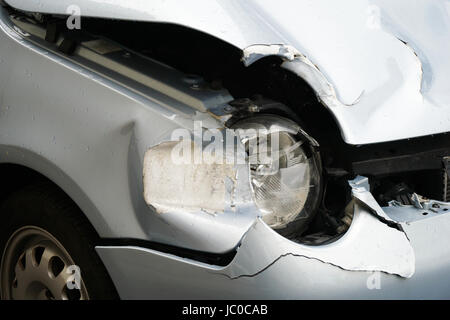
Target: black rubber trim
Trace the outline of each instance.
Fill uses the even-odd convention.
[[[450,155],[450,133],[445,133],[403,140],[358,146],[347,145],[339,151],[344,155],[340,155],[352,162],[351,170],[354,174],[365,175],[373,175],[390,174],[414,171],[440,169],[442,168],[442,158]]]
[[[58,20],[59,21],[56,21],[48,22],[46,30],[46,33],[45,40],[52,43],[56,43],[60,34],[64,29],[63,27],[64,27],[62,22]]]
[[[449,147],[439,149],[397,156],[355,162],[352,164],[354,172],[361,175],[370,175],[393,174],[403,172],[413,171],[442,169],[443,165],[443,158],[450,156],[450,147]]]
[[[139,247],[177,256],[181,258],[185,258],[204,263],[223,267],[229,265],[233,260],[237,253],[237,249],[234,249],[228,252],[222,254],[210,253],[163,244],[144,240],[123,238],[124,239],[103,239],[95,246],[116,247]]]
[[[67,55],[72,55],[78,45],[78,41],[76,39],[65,37],[67,38],[64,38],[60,45],[59,44],[58,50],[63,53]]]

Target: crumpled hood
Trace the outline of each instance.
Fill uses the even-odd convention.
[[[78,5],[82,16],[90,16],[143,21],[159,21],[179,24],[211,34],[242,49],[258,44],[286,44],[295,48],[311,61],[334,88],[336,94],[335,101],[326,104],[339,123],[344,139],[350,144],[363,144],[402,139],[450,131],[450,1],[446,0],[390,0],[348,0],[344,1],[326,0],[195,0],[189,1],[167,0],[57,0],[30,1],[26,0],[5,0],[10,6],[29,11],[65,14],[70,5]]]

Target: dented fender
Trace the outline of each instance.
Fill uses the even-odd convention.
[[[238,248],[236,256],[232,264],[223,270],[223,274],[231,279],[254,276],[283,257],[290,255],[313,259],[349,271],[379,271],[407,278],[413,277],[415,267],[415,259],[414,252],[405,234],[395,221],[389,218],[371,195],[368,179],[364,177],[358,177],[349,183],[352,188],[353,200],[349,206],[352,213],[352,222],[349,229],[343,236],[331,243],[318,246],[310,246],[293,242],[278,234],[261,220],[259,211],[252,198],[248,178],[247,166],[181,164],[177,165],[170,161],[172,151],[178,142],[168,142],[149,149],[144,159],[144,196],[148,205],[154,207],[162,219],[187,236],[195,239],[199,250],[225,251],[233,241]],[[234,186],[227,187],[227,181]]]
[[[353,223],[344,237],[328,245],[316,247],[303,246],[283,238],[258,219],[243,239],[235,257],[228,266],[223,267],[202,263],[147,249],[134,247],[97,247],[98,252],[107,266],[123,299],[143,298],[181,298],[187,294],[194,299],[204,299],[212,294],[216,297],[226,299],[297,299],[302,298],[353,299],[420,299],[449,298],[448,265],[450,258],[450,251],[446,243],[441,241],[450,232],[450,217],[448,210],[450,204],[440,203],[442,210],[426,216],[422,215],[423,209],[394,205],[381,209],[397,227],[380,218],[378,208],[374,208],[370,201],[370,196],[366,194],[366,202],[362,196],[354,197],[351,208],[354,216]],[[369,192],[367,180],[362,176],[350,182],[354,195]],[[124,280],[120,275],[129,268],[130,260],[137,270]],[[179,288],[176,293],[164,289],[173,284]],[[377,280],[377,287],[373,288],[372,279]],[[192,291],[193,285],[200,290]]]
[[[394,223],[381,209],[372,211],[373,206],[370,193],[365,187],[369,186],[366,178],[360,177],[351,182],[353,193],[353,200],[349,207],[353,215],[353,219],[349,229],[342,237],[329,244],[314,246],[309,246],[290,241],[275,232],[259,220],[255,223],[246,235],[243,240],[233,264],[225,270],[224,274],[233,280],[242,277],[252,277],[262,272],[280,259],[288,256],[301,257],[318,261],[348,271],[378,271],[411,279],[415,271],[415,256],[414,251],[405,233],[400,229],[394,227],[385,221],[388,220]],[[357,196],[364,192],[369,193],[366,199]],[[366,184],[361,188],[361,180]]]

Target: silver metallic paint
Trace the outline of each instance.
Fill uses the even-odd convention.
[[[405,230],[415,255],[415,274],[408,279],[383,272],[379,272],[380,289],[370,290],[367,285],[369,278],[375,274],[369,271],[348,271],[338,266],[292,252],[280,250],[294,245],[287,240],[276,242],[276,235],[270,236],[258,227],[252,230],[252,235],[245,240],[236,257],[227,267],[217,267],[142,248],[132,247],[98,247],[97,251],[106,265],[123,299],[206,299],[213,297],[220,299],[450,299],[450,279],[448,275],[448,267],[450,263],[450,251],[446,245],[442,245],[442,239],[446,238],[450,229],[450,215],[441,216],[403,224]],[[374,223],[380,223],[369,211],[358,205],[354,210],[369,219],[374,219]],[[382,234],[378,239],[382,242]],[[349,251],[347,257],[352,258]]]
[[[317,68],[313,75],[322,77],[330,83],[337,97],[325,103],[336,118],[344,138],[349,144],[364,144],[396,140],[450,131],[450,93],[447,82],[450,66],[447,58],[450,53],[450,6],[448,1],[434,0],[417,0],[412,7],[409,0],[388,1],[384,0],[348,0],[344,3],[331,0],[284,0],[278,1],[266,0],[250,1],[228,0],[196,0],[192,1],[162,0],[147,1],[143,0],[63,0],[59,1],[45,0],[34,2],[23,0],[6,0],[11,6],[30,11],[65,14],[68,6],[75,4],[80,7],[82,16],[174,23],[208,33],[243,50],[253,45],[288,45],[300,52]],[[434,125],[416,125],[425,119]]]
[[[152,95],[152,100],[89,70],[83,68],[68,59],[32,44],[15,31],[4,9],[0,9],[0,76],[0,99],[1,103],[0,126],[0,163],[15,163],[36,170],[49,178],[62,188],[77,204],[87,216],[101,237],[108,238],[132,238],[149,240],[194,249],[220,253],[231,250],[237,245],[248,227],[221,242],[207,241],[197,233],[189,232],[184,225],[169,224],[171,215],[166,215],[163,219],[149,208],[143,199],[142,165],[145,152],[151,147],[170,138],[172,131],[181,127],[191,128],[195,119],[204,119],[206,125],[217,125],[217,121],[207,114],[198,114],[196,110],[186,105],[181,108],[166,108],[166,100],[159,101],[161,95]]]
[[[238,245],[236,239],[206,248],[205,242],[195,238],[191,233],[160,220],[143,201],[141,176],[144,151],[167,139],[173,129],[186,126],[196,117],[209,118],[207,114],[198,114],[194,109],[189,117],[177,109],[169,109],[158,99],[150,99],[59,56],[31,44],[13,28],[5,11],[0,9],[0,74],[5,76],[0,77],[0,162],[21,164],[43,173],[65,190],[83,210],[102,237],[122,237],[139,238],[214,252],[222,252]],[[332,244],[333,248],[304,248],[283,238],[258,221],[247,233],[234,261],[227,267],[212,266],[146,249],[126,247],[101,247],[97,248],[123,298],[209,298],[213,295],[218,298],[441,298],[450,297],[447,271],[450,260],[450,252],[440,240],[450,234],[449,214],[401,224],[410,242],[406,243],[404,234],[382,222],[364,200],[359,199],[364,205],[355,204],[355,215],[367,220],[357,228],[358,217],[344,238]],[[194,21],[212,32],[220,26],[227,30],[222,38],[243,49],[258,43],[257,39],[266,39],[262,44],[291,43],[302,52],[320,62],[317,69],[336,89],[338,101],[353,102],[360,88],[382,89],[376,96],[386,98],[378,103],[328,106],[338,119],[348,117],[348,122],[340,122],[344,136],[351,143],[366,143],[437,132],[448,131],[448,106],[440,105],[448,96],[438,90],[441,82],[433,83],[426,79],[428,92],[434,92],[435,102],[428,101],[420,75],[417,57],[403,43],[391,42],[388,34],[358,30],[361,21],[347,21],[333,31],[311,27],[319,17],[331,18],[320,22],[337,24],[350,14],[328,2],[305,2],[305,21],[289,19],[290,13],[282,13],[267,2],[247,3],[213,1],[203,2],[216,19],[214,29],[207,19],[194,19],[195,13],[172,17],[173,1],[166,1],[166,6],[159,7],[161,16]],[[128,2],[128,8],[118,7],[119,1],[103,2],[103,11],[95,11],[97,1],[84,1],[85,8],[107,16],[124,15],[129,18],[153,21],[145,12],[145,1]],[[275,24],[261,23],[261,15],[254,10],[271,9],[278,22],[286,22],[285,30],[302,32],[305,47],[298,45],[301,40],[279,41],[283,37],[272,28]],[[363,240],[361,232],[370,225],[395,238],[396,245],[390,248],[382,236],[355,242],[348,240],[355,231],[357,240]],[[370,273],[362,270],[381,270],[382,290],[369,291],[365,283]],[[425,112],[431,121],[440,120],[432,126],[421,125],[411,129],[407,124],[413,121],[420,124]],[[252,14],[224,15],[240,6],[247,6]],[[384,63],[396,70],[397,74],[386,81]],[[302,23],[319,32],[315,39],[300,27]],[[351,6],[350,12],[361,13],[368,2]],[[342,256],[334,249],[346,242],[350,246]],[[336,9],[336,16],[326,15],[325,3]],[[217,23],[220,13],[228,18],[229,26]],[[345,48],[331,57],[328,49],[334,46]],[[8,0],[10,4],[30,6],[31,2]],[[236,21],[246,22],[251,35],[247,34]],[[357,53],[358,59],[348,59],[350,47]],[[385,94],[392,84],[399,90],[395,93]],[[388,273],[411,276],[416,269],[414,276],[408,280]],[[133,4],[140,4],[142,11],[132,11]],[[387,136],[385,128],[392,124],[392,135]],[[320,41],[330,31],[333,39]],[[389,119],[391,112],[402,117]],[[423,104],[415,104],[418,94]],[[373,250],[378,250],[376,255],[370,255],[371,246]],[[413,104],[407,104],[411,93]],[[202,26],[186,25],[201,30]],[[45,10],[47,1],[40,1]]]

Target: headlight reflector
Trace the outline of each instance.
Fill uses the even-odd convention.
[[[293,233],[299,234],[306,228],[307,224],[312,218],[318,203],[320,191],[320,160],[317,153],[311,147],[307,136],[303,135],[301,130],[296,124],[289,120],[274,116],[263,115],[243,120],[234,125],[235,129],[239,130],[239,134],[247,152],[250,168],[251,182],[254,200],[262,213],[263,219],[269,226],[285,235]]]

